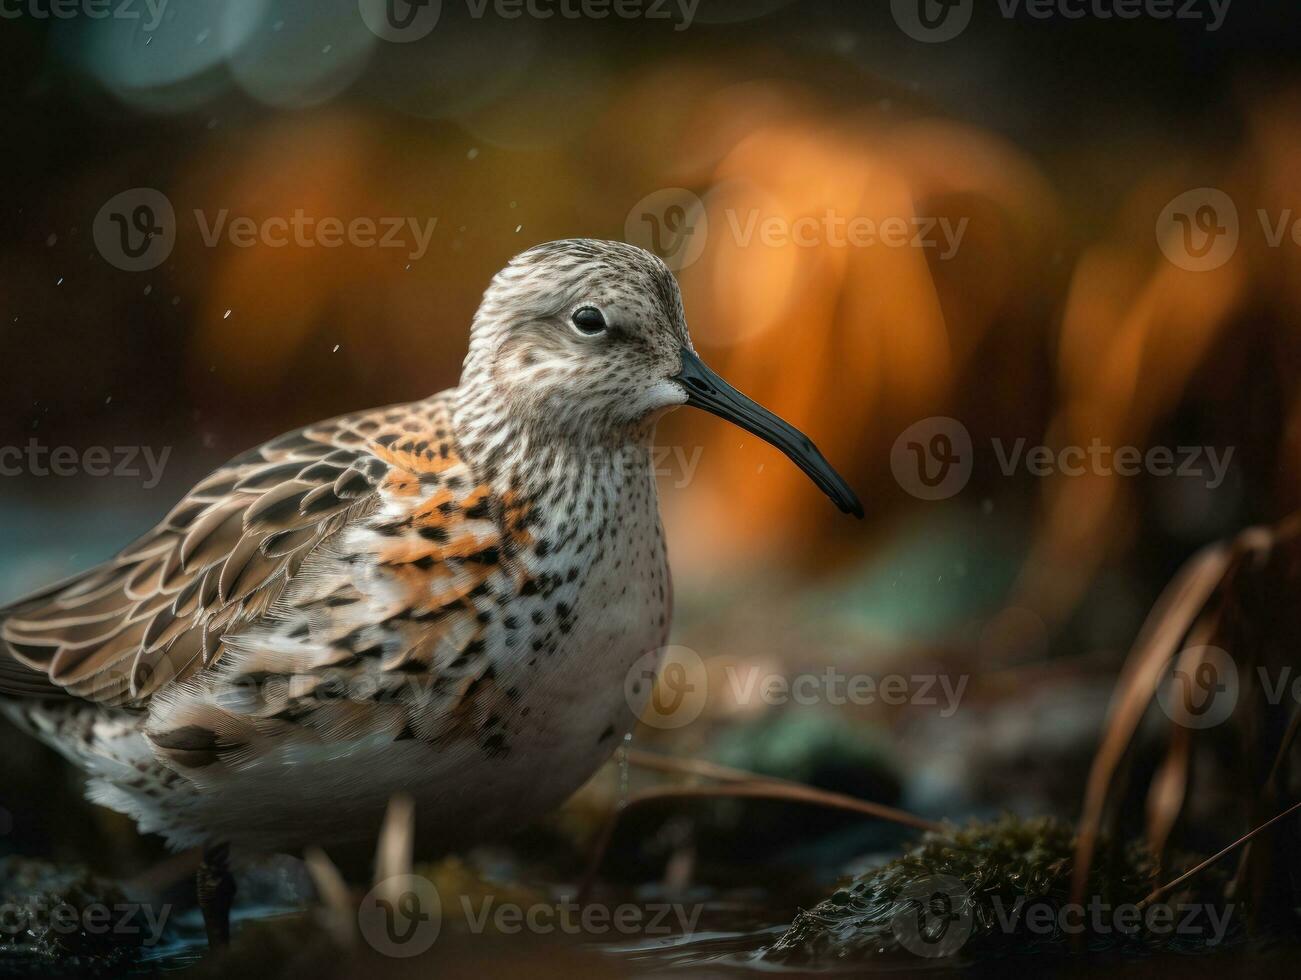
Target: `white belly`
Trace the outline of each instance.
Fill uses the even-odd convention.
[[[399,791],[413,797],[420,834],[448,850],[519,826],[561,804],[607,759],[634,725],[650,691],[646,685],[630,696],[625,681],[641,655],[661,647],[667,638],[667,603],[659,601],[654,580],[646,580],[614,596],[601,589],[586,590],[580,602],[590,604],[590,620],[579,607],[579,622],[588,623],[550,658],[531,667],[526,656],[499,671],[499,685],[522,691],[514,717],[506,721],[503,751],[489,756],[471,739],[440,746],[413,740],[394,742],[388,737],[312,746],[287,746],[224,778],[219,791],[192,797],[185,822],[204,827],[209,836],[260,850],[286,849],[304,844],[369,839],[376,833],[389,799]]]

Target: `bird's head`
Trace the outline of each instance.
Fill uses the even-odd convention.
[[[488,405],[552,437],[590,444],[613,444],[649,430],[663,412],[683,404],[702,408],[746,429],[783,451],[844,511],[863,516],[859,499],[806,436],[726,383],[700,360],[690,341],[679,288],[669,268],[654,254],[625,243],[577,239],[545,243],[518,255],[493,278],[475,317],[460,386],[485,412]]]

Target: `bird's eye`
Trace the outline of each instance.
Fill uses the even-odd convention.
[[[588,335],[596,335],[606,330],[607,326],[604,316],[598,308],[587,306],[576,310],[572,316],[572,322],[579,331]]]

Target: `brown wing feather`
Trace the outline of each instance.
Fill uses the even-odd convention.
[[[372,504],[378,486],[394,465],[393,454],[384,449],[386,434],[429,425],[430,412],[446,412],[432,400],[347,416],[285,434],[231,461],[202,481],[150,532],[108,562],[1,609],[0,693],[23,697],[75,697],[112,704],[143,704],[162,684],[191,676],[221,657],[224,636],[265,612],[313,549]]]

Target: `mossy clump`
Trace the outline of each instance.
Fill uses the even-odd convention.
[[[1089,950],[1121,948],[1191,951],[1216,948],[1236,938],[1245,916],[1221,899],[1219,889],[1209,882],[1197,895],[1186,892],[1150,906],[1139,906],[1157,885],[1157,866],[1145,846],[1101,847],[1091,870],[1084,903],[1071,906],[1069,896],[1076,836],[1069,825],[1053,819],[1022,820],[1009,817],[930,834],[899,858],[864,873],[813,908],[799,913],[788,930],[763,955],[768,961],[819,966],[880,956],[960,957],[973,960],[1015,953],[1068,951],[1078,935]]]
[[[157,940],[166,919],[166,906],[152,907],[130,900],[118,886],[79,867],[61,867],[42,861],[12,857],[0,860],[0,953],[6,972],[33,975],[93,975],[116,970],[134,961],[145,944]]]

